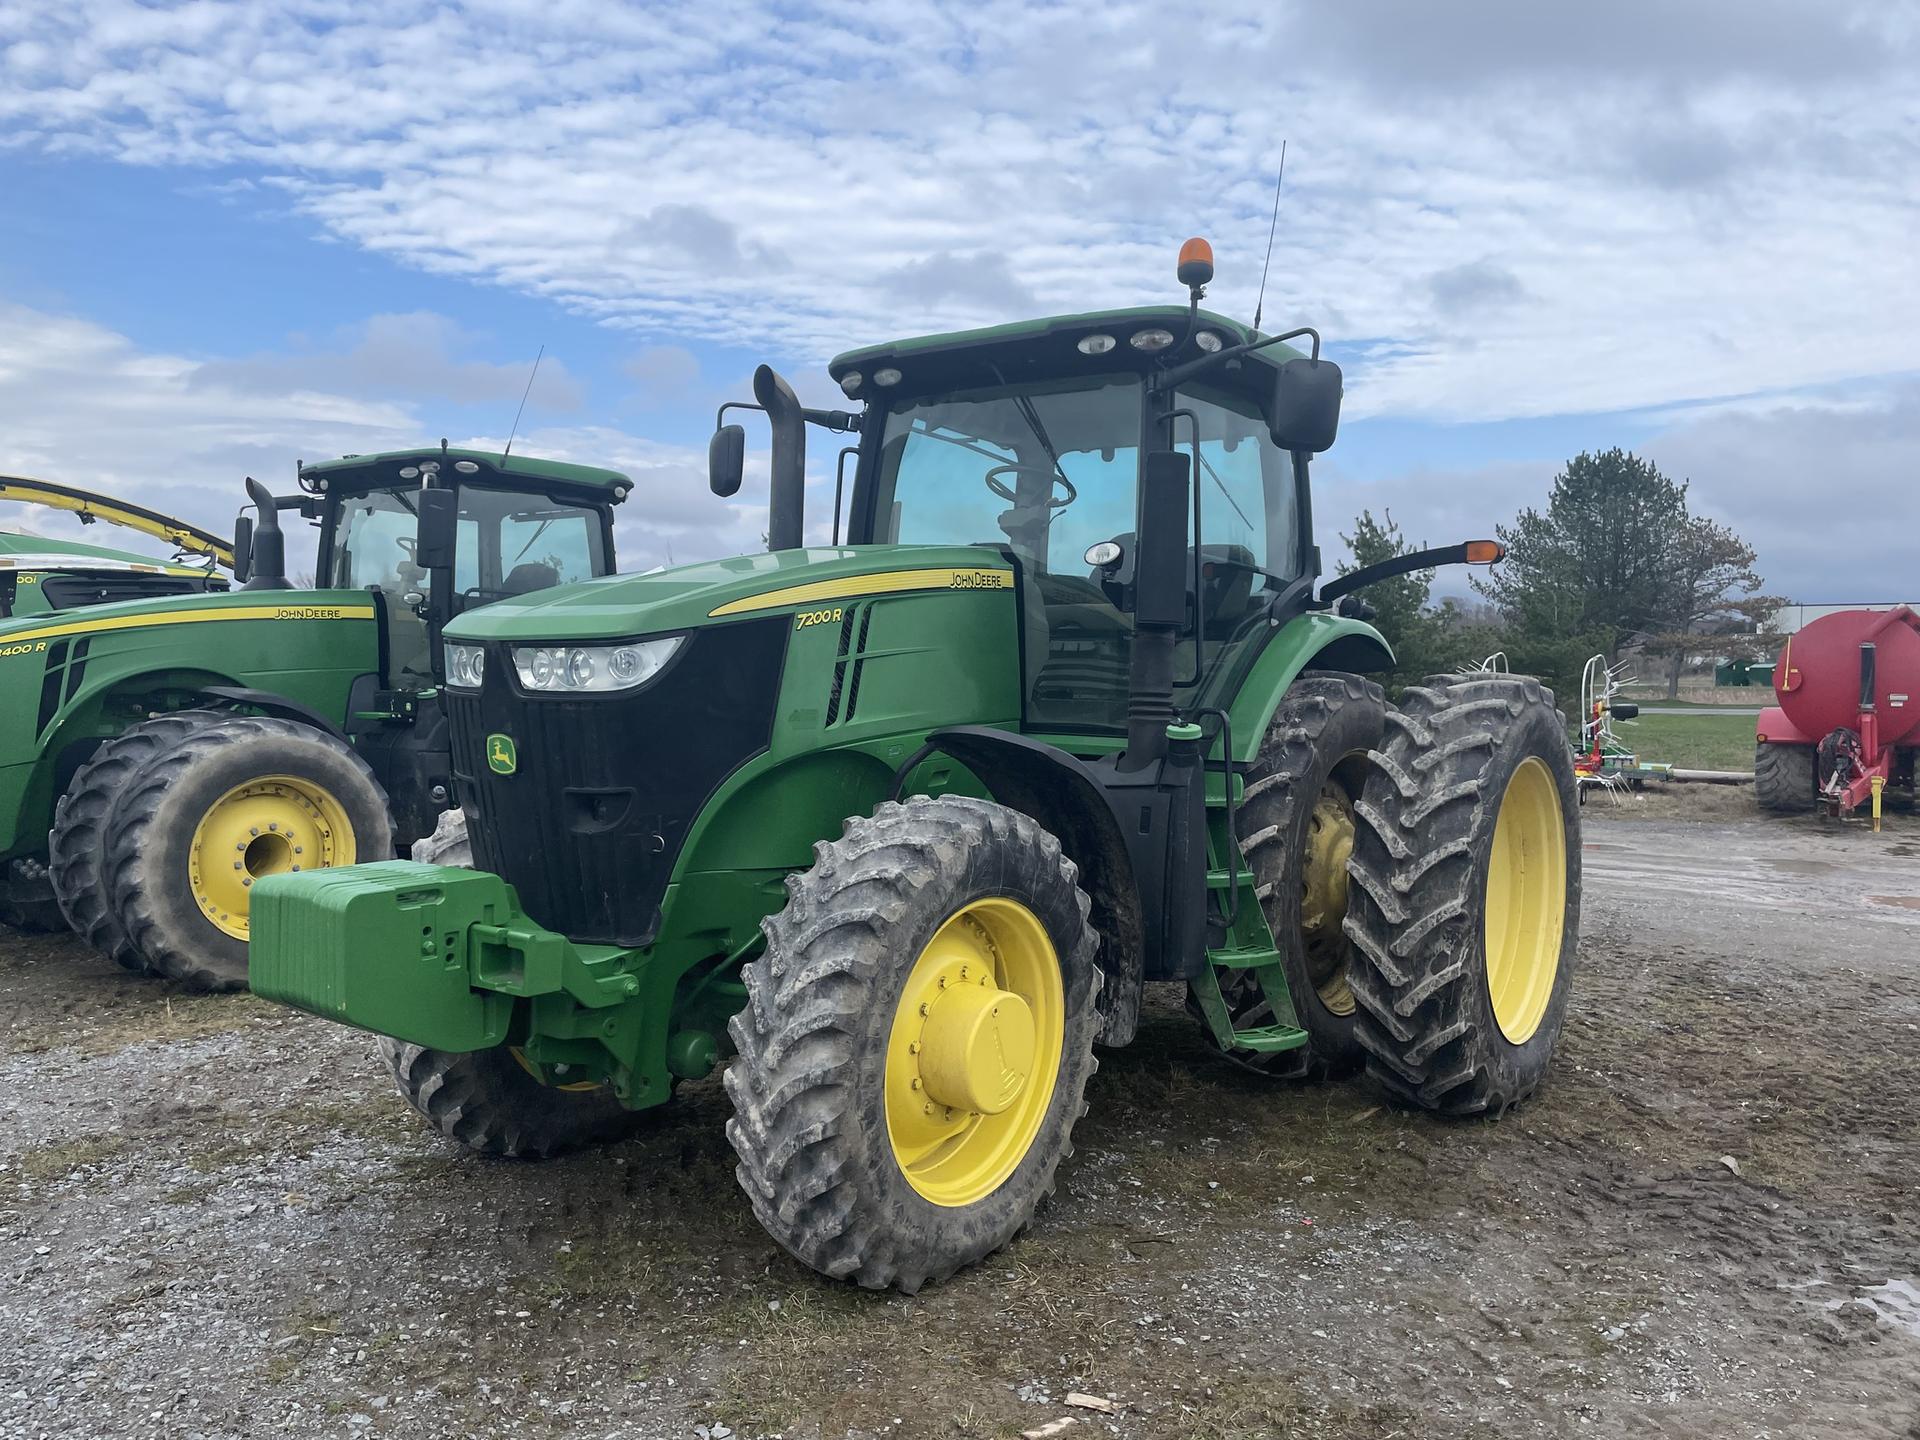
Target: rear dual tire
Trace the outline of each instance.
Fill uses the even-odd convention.
[[[186,710],[152,716],[104,742],[76,773],[59,801],[49,839],[50,867],[55,894],[68,925],[91,947],[130,971],[145,973],[150,967],[131,941],[107,893],[105,873],[115,807],[142,768],[197,729],[232,718],[210,710]]]
[[[272,717],[233,717],[194,727],[136,771],[109,816],[103,869],[108,907],[134,953],[151,969],[192,988],[211,991],[243,989],[247,982],[248,889],[261,875],[390,858],[393,830],[384,792],[366,763],[342,741],[310,726]]]
[[[1550,693],[1530,678],[1502,675],[1437,676],[1407,691],[1389,723],[1359,804],[1346,930],[1354,945],[1351,985],[1360,1010],[1356,1031],[1373,1078],[1405,1102],[1449,1114],[1499,1113],[1532,1095],[1547,1070],[1564,1018],[1575,959],[1580,896],[1580,839],[1576,784],[1562,727]]]
[[[1310,1037],[1308,1045],[1279,1053],[1230,1048],[1222,1053],[1241,1067],[1277,1078],[1324,1078],[1358,1071],[1365,1055],[1355,1034],[1356,1008],[1349,981],[1351,944],[1342,929],[1354,828],[1353,809],[1367,776],[1369,752],[1380,742],[1385,723],[1385,694],[1379,684],[1348,673],[1306,673],[1284,695],[1245,779],[1245,792],[1236,812],[1237,836],[1280,956],[1296,1019]],[[1235,1030],[1252,1030],[1278,1023],[1255,971],[1221,970],[1217,979]],[[1198,1005],[1190,999],[1188,1009],[1204,1021]]]

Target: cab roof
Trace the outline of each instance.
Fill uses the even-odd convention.
[[[1179,337],[1187,326],[1188,310],[1184,305],[1155,305],[1040,318],[978,329],[902,339],[844,352],[828,364],[836,383],[857,370],[867,382],[857,394],[868,400],[887,393],[871,384],[873,371],[891,367],[903,372],[898,388],[910,393],[974,384],[993,384],[999,372],[1009,379],[1147,370],[1163,353],[1133,349],[1128,338],[1145,329],[1168,329]],[[1261,337],[1261,332],[1215,312],[1200,310],[1195,328],[1215,332],[1229,348]],[[1272,368],[1303,353],[1283,343],[1250,353],[1242,362]],[[1087,356],[1076,349],[1081,338],[1095,334],[1111,335],[1117,344],[1103,355]]]
[[[454,475],[461,483],[508,485],[515,484],[556,485],[607,493],[612,500],[623,500],[634,484],[628,475],[615,470],[526,456],[437,446],[367,455],[348,455],[335,460],[302,463],[299,474],[302,481],[327,479],[329,489],[368,489],[417,483],[418,476],[403,476],[398,472],[433,460],[453,468],[464,462],[476,468]]]

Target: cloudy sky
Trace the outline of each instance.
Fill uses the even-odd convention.
[[[478,3],[67,0],[0,7],[0,469],[120,491],[225,531],[247,472],[286,486],[296,459],[435,441],[504,442],[535,352],[546,351],[515,449],[626,468],[641,483],[620,532],[627,567],[752,547],[764,491],[717,502],[699,473],[713,410],[765,359],[827,402],[826,357],[858,343],[1044,313],[1177,299],[1172,254],[1190,232],[1212,237],[1220,265],[1210,304],[1245,318],[1255,304],[1281,138],[1289,153],[1266,319],[1319,325],[1348,376],[1347,424],[1317,473],[1316,514],[1328,532],[1367,505],[1434,544],[1482,533],[1540,497],[1569,454],[1619,443],[1692,480],[1696,505],[1752,539],[1771,587],[1802,601],[1914,599],[1920,577],[1920,8],[1908,0],[1623,0],[1601,5],[1370,3],[1071,4],[1015,0],[620,5],[612,0],[482,0]]]

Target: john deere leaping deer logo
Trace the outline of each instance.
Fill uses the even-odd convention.
[[[496,773],[506,775],[515,773],[517,766],[517,753],[514,741],[510,736],[498,733],[488,735],[487,746],[487,761],[490,769]]]

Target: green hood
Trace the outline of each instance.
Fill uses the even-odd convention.
[[[503,639],[562,641],[612,640],[682,630],[746,615],[823,608],[864,595],[943,589],[1011,589],[1012,566],[996,551],[976,546],[868,546],[798,549],[697,563],[639,575],[617,575],[549,589],[517,599],[494,602],[451,623],[445,634],[455,640]]]

